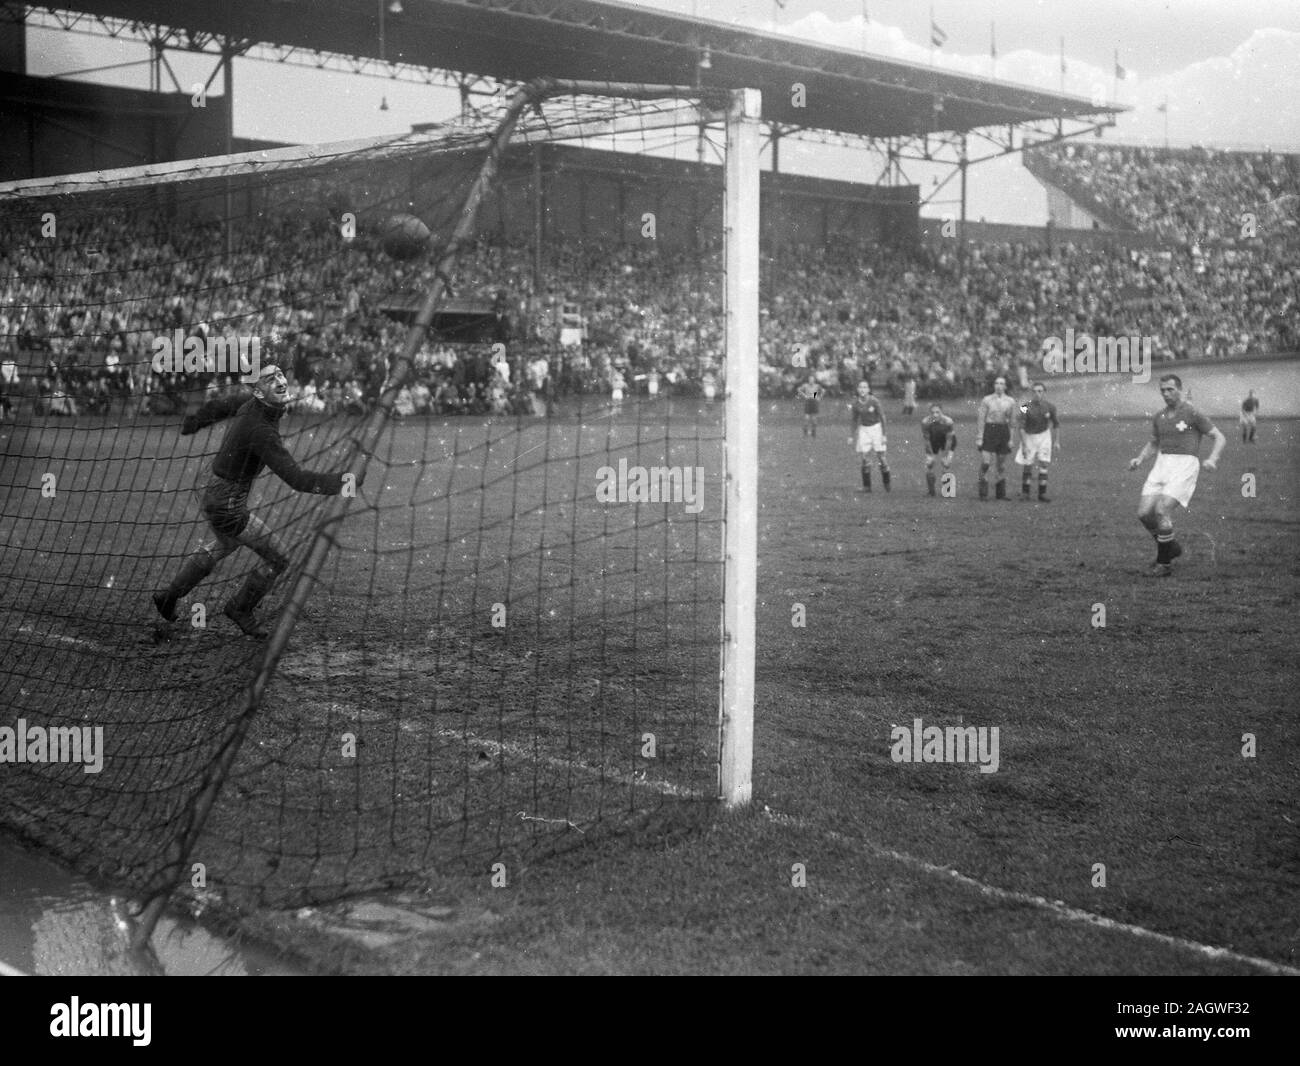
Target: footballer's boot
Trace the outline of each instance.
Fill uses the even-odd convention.
[[[986,479],[980,478],[978,485],[978,496],[980,500],[988,500],[988,484]]]
[[[1172,566],[1167,563],[1154,563],[1148,572],[1148,576],[1160,578],[1172,576]]]
[[[255,618],[253,612],[257,605],[274,584],[274,577],[266,574],[258,569],[249,574],[242,586],[226,605],[223,613],[248,636],[264,640],[269,634],[267,628]]]
[[[158,612],[165,621],[170,623],[176,621],[176,606],[179,601],[211,573],[215,565],[210,555],[205,551],[199,551],[188,557],[176,577],[166,589],[155,592],[152,598]]]
[[[1007,498],[1005,479],[999,479],[995,485],[995,498],[998,500],[1006,500]]]

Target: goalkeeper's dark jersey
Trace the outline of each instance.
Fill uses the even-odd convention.
[[[276,424],[284,412],[284,408],[264,403],[244,392],[216,398],[203,405],[198,412],[185,418],[181,430],[182,434],[190,434],[233,415],[234,419],[212,464],[212,474],[228,481],[249,484],[267,467],[292,488],[298,491],[329,495],[342,493],[343,474],[307,471],[300,467],[282,443]]]

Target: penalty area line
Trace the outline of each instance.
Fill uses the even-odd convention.
[[[24,625],[17,630],[18,634],[32,637],[47,642],[53,642],[89,648],[104,654],[112,654],[111,650],[105,646],[91,640],[46,632],[37,630],[30,625]]]
[[[439,729],[434,731],[436,735],[461,741],[481,748],[497,755],[504,753],[522,760],[539,760],[553,767],[580,771],[588,775],[600,778],[608,778],[626,786],[645,788],[675,797],[690,798],[707,798],[710,794],[697,789],[690,789],[665,781],[653,780],[626,772],[605,770],[578,760],[569,760],[537,753],[526,746],[507,741],[498,741],[448,729]]]
[[[849,846],[862,847],[878,857],[954,881],[973,889],[985,897],[1028,906],[1045,911],[1065,921],[1090,925],[1107,930],[1124,933],[1218,961],[1229,961],[1252,966],[1272,975],[1300,976],[1300,969],[1283,964],[1160,932],[1110,918],[1035,894],[1001,888],[987,884],[953,869],[831,830],[823,830],[824,835]],[[803,819],[781,814],[764,806],[764,813],[774,822],[817,831]]]

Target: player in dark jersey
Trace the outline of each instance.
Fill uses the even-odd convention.
[[[1020,431],[1020,444],[1014,461],[1022,467],[1021,499],[1029,502],[1034,467],[1038,468],[1037,498],[1041,502],[1051,502],[1047,496],[1048,468],[1054,456],[1060,450],[1058,414],[1054,405],[1045,400],[1045,387],[1040,381],[1032,384],[1032,398],[1019,405],[1018,423]]]
[[[1255,439],[1257,426],[1257,417],[1260,405],[1252,390],[1250,390],[1247,397],[1241,404],[1240,422],[1243,442],[1253,443]]]
[[[264,522],[250,513],[247,502],[253,482],[265,467],[270,469],[294,490],[334,496],[342,492],[346,475],[302,470],[282,443],[277,425],[289,402],[287,381],[278,366],[265,366],[251,394],[244,392],[214,398],[182,422],[183,436],[233,416],[202,493],[202,509],[213,534],[188,557],[170,585],[152,595],[156,609],[166,623],[175,622],[177,603],[212,572],[220,561],[244,545],[260,555],[262,563],[254,569],[224,608],[224,613],[248,636],[265,637],[268,633],[252,613],[290,561]],[[361,484],[362,475],[358,473],[355,484]]]
[[[811,373],[806,381],[797,388],[796,395],[804,401],[804,416],[803,435],[816,437],[817,417],[819,413],[819,403],[822,390]]]
[[[936,496],[936,476],[934,470],[935,459],[939,459],[945,473],[949,471],[957,441],[954,421],[944,413],[939,403],[931,403],[929,413],[921,422],[922,437],[925,450],[925,465],[928,496]]]
[[[1176,375],[1169,374],[1160,378],[1160,391],[1166,407],[1152,419],[1152,436],[1139,455],[1130,461],[1129,469],[1134,470],[1151,455],[1158,456],[1142,489],[1138,518],[1157,542],[1157,557],[1150,571],[1151,576],[1166,577],[1172,574],[1172,561],[1184,552],[1174,537],[1172,516],[1175,506],[1187,507],[1195,490],[1199,469],[1214,471],[1227,440],[1207,417],[1182,398],[1182,382]],[[1203,436],[1209,436],[1213,441],[1211,455],[1202,463],[1197,460]]]
[[[849,441],[861,456],[861,475],[864,492],[871,493],[871,476],[870,457],[873,453],[877,455],[885,491],[890,491],[891,475],[886,459],[885,414],[879,402],[872,394],[870,383],[865,380],[857,385],[857,397],[850,405],[852,434]]]

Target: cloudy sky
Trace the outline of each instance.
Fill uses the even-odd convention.
[[[639,6],[688,14],[919,63],[934,63],[957,71],[1052,89],[1061,88],[1060,41],[1065,40],[1065,91],[1131,106],[1105,138],[1115,142],[1161,144],[1166,136],[1166,117],[1155,108],[1167,98],[1169,143],[1300,150],[1300,3],[1295,0],[934,0],[934,19],[948,37],[943,49],[930,49],[930,3],[907,0],[788,0],[782,9],[772,0],[645,0]],[[294,142],[324,141],[405,131],[412,123],[434,120],[456,111],[457,98],[445,89],[241,60],[235,66],[236,135]],[[973,168],[970,182],[969,217],[1039,224],[1045,219],[1045,197],[1014,158]],[[30,73],[59,74],[146,58],[141,46],[72,34],[33,30],[27,42]],[[833,154],[806,149],[782,152],[783,168],[841,176],[846,162]],[[206,80],[212,64],[207,60],[173,52],[168,55],[183,85]],[[81,77],[147,88],[147,67],[143,64]],[[908,174],[928,195],[937,173],[917,170]],[[924,213],[938,216],[954,209],[937,199]],[[1127,76],[1116,82],[1114,68],[1116,51]],[[990,35],[996,30],[997,67],[990,56]]]

